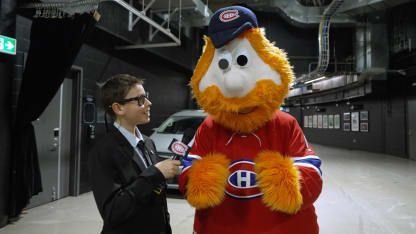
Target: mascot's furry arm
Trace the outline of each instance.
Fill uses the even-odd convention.
[[[224,194],[227,179],[229,175],[228,167],[229,165],[229,161],[224,154],[212,153],[207,155],[200,160],[196,160],[193,164],[188,173],[189,178],[186,187],[186,193],[185,195],[189,203],[197,209],[202,209],[215,206],[221,203],[224,198],[225,192]]]
[[[294,118],[284,120],[288,123],[278,126],[283,132],[291,132],[290,137],[287,137],[285,143],[288,147],[288,151],[283,155],[277,152],[267,151],[260,152],[254,160],[256,164],[255,169],[257,176],[258,184],[263,193],[263,201],[270,209],[290,214],[293,214],[312,205],[316,201],[320,194],[322,189],[322,182],[320,166],[322,162],[311,148],[306,140],[300,127]],[[284,121],[280,118],[279,123]]]
[[[299,183],[300,176],[299,172],[293,164],[293,161],[288,157],[283,157],[279,152],[265,151],[259,154],[255,159],[255,171],[257,175],[258,184],[263,194],[262,198],[264,203],[272,210],[279,211],[290,214],[296,213],[300,208],[302,204],[302,196],[300,192],[300,181]]]

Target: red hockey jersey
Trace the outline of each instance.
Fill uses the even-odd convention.
[[[290,115],[280,111],[276,111],[272,119],[263,127],[252,133],[237,133],[227,129],[216,123],[211,117],[207,117],[197,131],[189,157],[190,160],[184,160],[184,167],[180,176],[179,183],[180,188],[185,195],[188,170],[192,165],[193,160],[202,159],[206,154],[215,152],[225,154],[231,162],[229,169],[230,173],[225,190],[225,199],[220,205],[205,209],[196,210],[194,224],[194,234],[246,234],[268,233],[279,234],[287,233],[294,234],[311,234],[320,233],[313,204],[321,192],[322,184],[320,165],[321,161],[308,144],[296,120]],[[295,215],[290,215],[276,211],[272,211],[264,205],[261,198],[262,194],[256,183],[256,175],[254,171],[254,157],[260,152],[265,150],[276,151],[291,157],[301,174],[301,193],[304,201],[301,208]]]

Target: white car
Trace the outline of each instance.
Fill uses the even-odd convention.
[[[168,148],[174,137],[181,142],[182,138],[185,131],[189,134],[189,132],[194,133],[202,122],[209,115],[201,110],[183,110],[172,115],[166,120],[157,128],[153,129],[154,131],[150,138],[154,141],[158,155],[162,158],[169,158],[173,156],[173,154]],[[178,189],[178,177],[176,177],[167,181],[168,188],[173,189]]]

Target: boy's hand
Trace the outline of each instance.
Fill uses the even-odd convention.
[[[178,160],[166,159],[154,165],[161,171],[161,172],[167,180],[168,179],[173,178],[177,173],[181,164],[182,163]]]

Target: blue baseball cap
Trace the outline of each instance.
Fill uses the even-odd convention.
[[[211,39],[216,49],[223,46],[229,42],[237,37],[246,30],[252,28],[257,28],[258,26],[257,19],[254,13],[250,10],[244,7],[240,6],[229,6],[231,7],[222,8],[216,11],[210,20],[208,27],[208,35]]]

